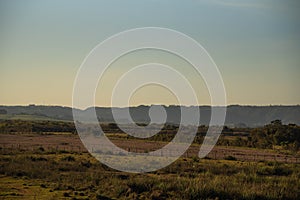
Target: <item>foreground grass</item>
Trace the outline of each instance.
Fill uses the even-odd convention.
[[[180,159],[168,167],[152,173],[140,174],[132,174],[115,171],[101,164],[87,153],[51,152],[39,151],[41,152],[12,152],[8,154],[0,156],[0,199],[295,199],[299,198],[300,184],[300,173],[299,164],[283,164],[272,162],[247,162],[223,160],[216,160],[204,159],[200,160],[196,158]]]

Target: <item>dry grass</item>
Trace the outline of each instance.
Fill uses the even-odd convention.
[[[296,199],[299,197],[300,185],[300,171],[299,164],[287,164],[272,162],[246,162],[226,160],[218,160],[190,158],[184,158],[180,159],[168,167],[152,173],[142,174],[132,174],[115,171],[101,164],[87,153],[72,153],[56,152],[56,153],[44,151],[36,152],[16,152],[0,156],[0,198],[7,199],[127,199],[238,199]]]

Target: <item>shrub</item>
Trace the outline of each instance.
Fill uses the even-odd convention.
[[[257,172],[255,172],[259,175],[263,175],[270,176],[274,175],[281,176],[286,176],[291,174],[293,172],[289,169],[285,168],[281,166],[276,165],[274,166],[266,166],[259,168]]]
[[[230,155],[228,156],[227,156],[223,159],[227,160],[231,160],[236,161],[237,160],[236,157]]]
[[[70,194],[67,192],[66,192],[62,195],[65,197],[70,197]]]
[[[72,156],[67,156],[65,157],[60,160],[65,161],[71,162],[76,160],[75,159],[73,156]]]
[[[97,193],[96,198],[98,200],[110,200],[112,199],[105,196],[98,194]]]
[[[42,157],[34,157],[32,156],[30,157],[31,161],[35,162],[36,161],[48,161],[46,158]]]

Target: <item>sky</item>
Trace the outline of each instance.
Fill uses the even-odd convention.
[[[218,67],[223,79],[226,91],[227,104],[258,105],[289,105],[300,104],[300,95],[299,91],[300,81],[300,15],[298,11],[300,7],[300,0],[204,0],[105,0],[94,1],[60,0],[30,0],[26,1],[10,0],[0,0],[0,105],[23,105],[32,104],[72,106],[72,95],[74,81],[78,70],[84,59],[95,46],[109,37],[122,31],[135,28],[146,27],[160,27],[172,29],[183,33],[194,39],[206,49]],[[97,106],[110,106],[110,92],[114,84],[125,70],[135,65],[154,61],[168,64],[182,72],[191,83],[196,92],[200,105],[210,105],[210,98],[204,82],[201,78],[195,75],[188,63],[170,53],[154,50],[142,50],[120,58],[113,64],[110,70],[99,84],[99,88],[104,85],[105,89],[97,92],[95,100]],[[151,84],[136,91],[130,100],[130,105],[151,104],[178,104],[178,100],[174,94],[166,88]]]

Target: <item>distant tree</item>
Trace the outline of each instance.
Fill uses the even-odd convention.
[[[275,125],[280,126],[282,125],[282,121],[278,119],[276,120],[271,121],[271,125]]]
[[[291,149],[295,150],[299,148],[300,138],[300,127],[294,124],[292,124],[286,125],[282,124],[281,120],[275,120],[261,128],[257,128],[252,130],[250,134],[252,141],[251,141],[254,146],[263,148],[267,148],[272,146],[273,145],[280,145],[286,147],[291,147]]]

